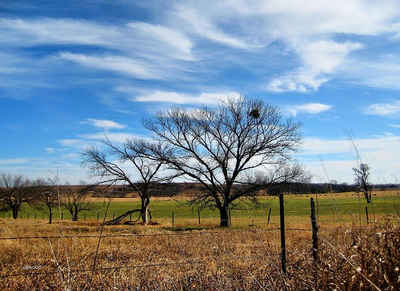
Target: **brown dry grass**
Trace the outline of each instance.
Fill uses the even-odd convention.
[[[96,238],[78,238],[22,240],[0,240],[0,276],[24,272],[56,272],[55,274],[10,277],[0,279],[0,290],[35,289],[99,289],[182,290],[251,290],[255,289],[278,290],[285,288],[291,290],[310,290],[314,289],[331,290],[371,290],[371,285],[365,280],[339,255],[338,250],[354,262],[364,275],[384,290],[400,290],[400,228],[392,220],[379,223],[360,228],[350,224],[338,226],[332,223],[321,222],[320,259],[316,281],[311,254],[311,233],[303,231],[287,231],[288,271],[286,276],[280,272],[280,243],[278,231],[270,231],[265,227],[248,227],[247,229],[229,230],[214,228],[215,222],[204,226],[204,230],[185,231],[185,222],[173,229],[164,224],[151,226],[112,226],[105,229],[104,235],[127,233],[147,234],[164,233],[170,235],[102,238],[96,269],[118,266],[127,268],[96,271],[91,281],[91,272],[71,272],[75,270],[91,270],[97,242]],[[95,222],[63,222],[57,225],[49,225],[42,221],[23,220],[15,222],[10,220],[0,220],[0,237],[36,235],[72,235],[97,234],[100,226]],[[288,228],[310,228],[308,221],[294,219],[288,222]],[[185,261],[186,264],[144,267],[128,267],[154,264],[166,264]],[[321,238],[325,238],[335,246],[336,250],[324,243]],[[59,263],[62,271],[56,271]],[[276,228],[276,223],[268,228]]]

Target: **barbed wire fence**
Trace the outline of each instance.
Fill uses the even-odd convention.
[[[311,232],[312,236],[311,249],[316,271],[317,273],[317,266],[320,262],[319,251],[319,247],[322,243],[332,249],[338,256],[342,258],[356,271],[359,276],[370,284],[370,286],[377,290],[381,290],[378,286],[367,277],[360,272],[355,262],[348,258],[335,246],[326,237],[319,234],[319,227],[317,223],[316,213],[313,204],[313,198],[310,198],[310,209],[311,229],[297,228],[284,228],[284,224],[279,227],[264,229],[257,228],[253,229],[239,230],[232,229],[225,231],[194,231],[178,233],[163,233],[141,234],[137,233],[90,235],[71,235],[65,234],[61,235],[25,236],[18,236],[0,237],[0,241],[11,240],[19,240],[23,241],[30,240],[43,240],[82,239],[90,239],[94,238],[98,239],[133,238],[162,236],[173,237],[180,237],[187,236],[192,237],[198,235],[219,235],[227,233],[244,232],[271,232],[284,231]],[[202,257],[191,258],[184,260],[159,262],[144,264],[120,265],[103,267],[85,268],[70,269],[69,273],[82,273],[123,270],[129,269],[150,268],[154,268],[177,265],[176,266],[203,264],[216,258],[210,256]],[[16,272],[1,274],[0,279],[4,279],[21,276],[25,277],[45,275],[44,276],[59,274],[61,270],[57,270],[44,271]],[[282,268],[282,272],[286,274],[286,249],[284,246],[285,237],[281,238],[281,252],[277,253],[271,253],[271,255],[281,257]],[[221,259],[237,259],[234,255],[226,255]],[[257,256],[248,256],[240,258],[243,259],[257,258]],[[270,219],[270,210],[268,216],[268,223]],[[262,245],[259,247],[266,247]]]

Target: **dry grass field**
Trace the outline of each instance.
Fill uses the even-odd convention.
[[[279,232],[276,224],[227,230],[216,228],[214,223],[202,224],[202,229],[191,229],[185,226],[185,221],[173,228],[163,224],[148,226],[134,225],[106,226],[96,255],[100,226],[96,221],[73,222],[65,221],[52,225],[46,224],[45,220],[19,220],[15,222],[8,219],[1,220],[0,237],[37,236],[56,236],[47,238],[19,240],[0,240],[0,290],[50,289],[79,290],[97,289],[166,290],[302,290],[374,290],[373,283],[382,290],[400,290],[400,232],[398,217],[379,217],[376,223],[361,227],[354,222],[343,225],[321,222],[319,251],[320,259],[317,271],[312,260],[310,223],[303,218],[289,220],[287,224],[287,275],[281,273]],[[22,273],[26,275],[11,276]]]
[[[18,219],[0,218],[0,290],[96,290],[100,289],[131,290],[400,290],[400,220],[398,192],[376,192],[375,206],[371,207],[370,221],[367,223],[363,212],[358,210],[342,212],[329,210],[333,200],[337,199],[337,206],[351,208],[359,205],[357,194],[319,195],[322,215],[318,217],[319,227],[319,263],[315,266],[312,254],[311,226],[308,207],[310,195],[286,195],[288,209],[286,219],[287,274],[281,272],[279,220],[277,213],[271,216],[270,224],[266,223],[265,209],[261,209],[259,215],[247,216],[238,212],[232,219],[232,229],[222,229],[218,227],[218,218],[212,213],[203,216],[200,224],[190,215],[178,217],[173,226],[168,212],[156,217],[154,225],[145,226],[138,224],[101,227],[101,223],[92,217],[81,221],[58,220],[52,225],[47,224],[46,219]],[[134,203],[135,198],[114,198],[111,203],[116,207],[125,203]],[[153,201],[160,209],[172,202],[165,198],[157,198]],[[276,202],[276,197],[261,197],[263,201]],[[91,198],[93,203],[101,204],[104,198]],[[186,202],[187,197],[179,198]]]

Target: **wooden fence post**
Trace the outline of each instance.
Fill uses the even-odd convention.
[[[171,214],[171,218],[172,222],[171,220],[172,227],[174,227],[174,223],[175,219],[173,210]]]
[[[63,220],[64,219],[64,215],[62,210],[61,215],[61,220]]]
[[[279,195],[280,211],[280,224],[281,244],[281,259],[282,271],[285,275],[286,273],[286,253],[285,234],[285,229],[284,210],[284,200],[283,193],[280,193]]]
[[[310,198],[311,215],[310,215],[312,227],[312,253],[314,262],[315,280],[316,285],[318,281],[318,264],[319,260],[318,249],[318,226],[315,213],[315,204],[313,198]]]
[[[368,225],[369,223],[369,217],[368,210],[368,206],[365,206],[366,221]]]
[[[98,222],[99,220],[99,212],[96,212],[96,218]]]
[[[200,226],[201,222],[201,217],[200,212],[200,208],[198,208],[198,223]]]
[[[267,223],[269,226],[270,222],[271,212],[271,208],[269,208],[268,215]]]

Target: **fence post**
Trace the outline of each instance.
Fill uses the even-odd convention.
[[[61,220],[63,220],[64,219],[64,215],[62,210],[61,215]]]
[[[268,215],[267,223],[269,226],[270,222],[271,210],[271,209],[272,208],[269,208]]]
[[[96,218],[98,222],[99,220],[99,212],[96,212]]]
[[[132,219],[132,214],[130,214],[129,216],[129,220],[131,223]]]
[[[198,208],[198,223],[200,226],[201,222],[201,217],[200,212],[200,208]]]
[[[174,227],[174,223],[175,217],[174,218],[174,213],[172,210],[171,217],[171,221],[172,227]]]
[[[368,210],[368,206],[365,206],[366,221],[368,225],[369,223],[369,217]]]
[[[279,195],[280,211],[280,225],[281,245],[281,259],[282,271],[285,275],[286,273],[286,253],[285,234],[285,229],[284,210],[284,200],[283,193],[280,193]]]
[[[310,215],[312,227],[312,252],[314,263],[314,267],[315,275],[314,273],[315,278],[315,282],[317,285],[318,279],[318,264],[319,260],[318,251],[318,226],[315,213],[315,204],[313,198],[310,198],[311,215]]]

